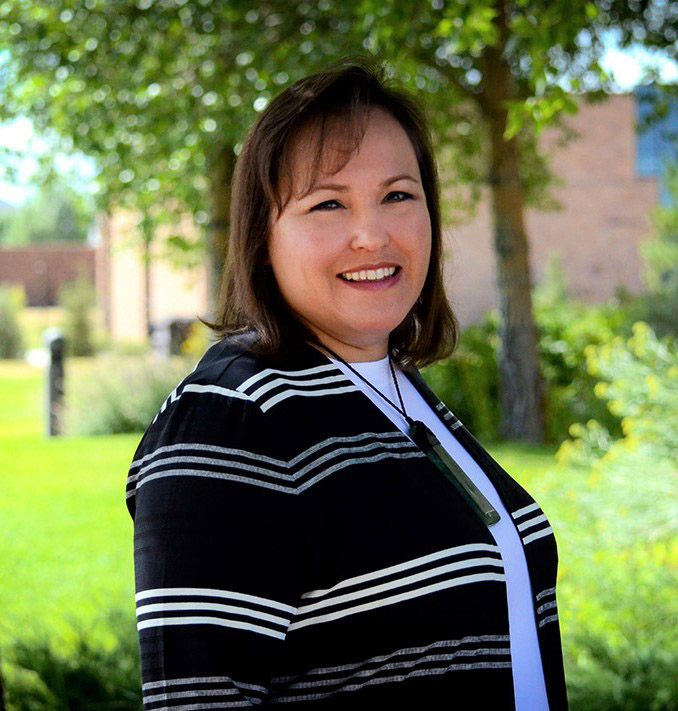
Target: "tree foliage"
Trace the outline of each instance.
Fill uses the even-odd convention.
[[[88,195],[76,191],[68,185],[63,183],[42,186],[36,196],[17,208],[4,211],[0,214],[0,244],[4,247],[19,247],[29,245],[59,242],[81,244],[86,242],[88,230],[94,216],[93,204]]]
[[[108,3],[101,0],[68,0],[55,6],[29,0],[5,0],[0,5],[0,43],[10,48],[0,73],[0,120],[30,114],[38,130],[55,132],[65,149],[76,149],[97,159],[100,207],[124,206],[137,210],[143,240],[148,244],[160,221],[179,224],[179,216],[189,213],[199,228],[194,239],[176,231],[167,241],[168,248],[184,256],[193,246],[207,245],[212,257],[213,284],[221,266],[227,234],[229,187],[233,161],[246,128],[276,93],[295,80],[347,54],[366,53],[387,60],[390,73],[421,94],[428,111],[445,177],[456,190],[447,193],[447,220],[473,206],[485,186],[493,197],[495,246],[502,322],[500,368],[504,434],[539,441],[542,431],[535,327],[532,313],[527,236],[523,216],[525,204],[550,207],[548,162],[538,149],[538,132],[577,107],[571,93],[604,88],[608,83],[599,63],[609,29],[614,27],[622,44],[639,42],[675,53],[677,3],[672,0],[590,0],[580,3],[558,0],[439,0],[411,3],[383,0],[323,0],[295,3],[242,0],[145,0]]]

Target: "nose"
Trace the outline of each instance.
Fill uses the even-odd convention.
[[[379,220],[377,214],[368,216],[356,217],[352,227],[351,247],[356,250],[363,249],[370,251],[376,251],[387,245],[390,241],[390,235],[387,226]]]

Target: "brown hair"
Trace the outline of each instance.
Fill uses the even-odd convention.
[[[338,152],[343,163],[334,166],[330,176],[343,168],[359,145],[366,128],[365,119],[371,107],[376,106],[388,112],[405,130],[413,146],[419,167],[431,222],[432,244],[428,273],[420,297],[406,318],[390,335],[389,349],[396,360],[422,367],[450,354],[456,345],[458,324],[444,293],[442,269],[442,246],[438,177],[429,134],[422,111],[412,97],[387,85],[383,67],[366,58],[354,57],[341,60],[327,70],[299,80],[276,96],[250,129],[235,167],[231,197],[229,247],[220,296],[220,309],[215,323],[207,324],[222,336],[254,330],[259,337],[251,349],[262,355],[282,354],[286,341],[292,337],[318,343],[317,338],[293,315],[280,294],[271,269],[267,266],[269,225],[274,207],[280,214],[289,200],[291,187],[291,159],[296,140],[305,129],[312,129],[316,149],[307,187],[313,186],[320,171],[327,170],[326,140],[329,135],[340,137],[342,148]]]

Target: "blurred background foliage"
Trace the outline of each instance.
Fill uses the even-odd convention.
[[[676,3],[659,0],[589,0],[577,4],[566,0],[445,0],[408,4],[393,0],[326,0],[285,4],[263,0],[140,0],[121,3],[87,0],[55,5],[21,0],[0,2],[0,44],[10,50],[0,58],[0,121],[27,115],[58,151],[84,153],[97,163],[97,208],[107,211],[126,206],[138,213],[139,240],[149,246],[161,224],[171,228],[166,240],[170,258],[185,263],[208,256],[212,299],[216,297],[227,244],[230,177],[247,128],[276,93],[294,81],[346,55],[368,55],[385,60],[391,76],[423,96],[449,197],[444,206],[446,222],[475,208],[483,185],[494,197],[494,237],[499,279],[499,425],[502,435],[537,442],[543,440],[542,402],[523,214],[525,205],[554,208],[548,159],[536,141],[545,126],[560,126],[561,116],[576,111],[575,95],[585,92],[589,98],[613,85],[599,63],[612,29],[621,46],[642,45],[676,57]],[[197,229],[193,238],[175,230],[183,215],[191,215]],[[11,149],[4,149],[6,172],[12,173]],[[47,155],[40,168],[43,179],[51,171]]]
[[[0,248],[8,248],[55,243],[86,244],[88,230],[94,218],[94,203],[91,195],[78,191],[64,179],[55,179],[51,184],[43,186],[38,190],[37,195],[18,207],[3,210],[0,214]]]

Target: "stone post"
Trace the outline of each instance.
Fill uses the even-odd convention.
[[[57,436],[62,434],[62,417],[64,393],[64,362],[65,340],[60,328],[48,328],[44,335],[44,342],[48,352],[47,395],[47,436]]]

